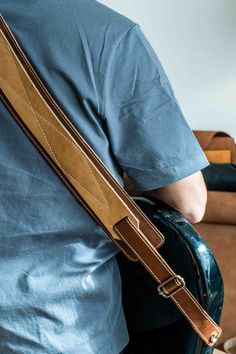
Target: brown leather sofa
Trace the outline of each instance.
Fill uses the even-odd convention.
[[[219,345],[229,338],[236,336],[236,193],[226,192],[220,192],[208,191],[208,200],[206,208],[206,212],[202,222],[193,225],[212,250],[221,271],[223,278],[225,290],[225,296],[221,326],[223,330]]]

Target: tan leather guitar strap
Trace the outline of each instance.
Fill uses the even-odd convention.
[[[160,294],[171,299],[178,307],[191,324],[195,330],[209,346],[214,346],[221,333],[221,329],[209,316],[196,300],[185,286],[184,280],[175,274],[158,252],[158,248],[164,243],[164,237],[161,233],[150,221],[124,190],[116,181],[90,147],[84,140],[54,100],[40,79],[17,42],[2,16],[0,16],[0,95],[1,99],[17,122],[23,130],[74,196],[100,224],[111,238],[130,260],[135,261],[139,260],[156,280],[159,285]]]

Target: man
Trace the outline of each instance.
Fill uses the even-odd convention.
[[[147,191],[175,207],[191,222],[200,221],[204,212],[206,197],[205,187],[200,170],[209,164],[183,116],[161,64],[138,24],[93,0],[0,0],[0,12],[40,76],[62,108],[122,186],[122,171],[126,172],[140,191]],[[17,125],[4,105],[0,101],[0,241],[1,245],[0,268],[1,279],[0,296],[0,353],[49,354],[118,354],[128,344],[128,335],[121,302],[121,283],[115,256],[118,250],[104,232],[75,200]]]

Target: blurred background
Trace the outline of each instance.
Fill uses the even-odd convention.
[[[128,17],[139,24],[161,61],[169,78],[186,118],[192,129],[217,130],[224,130],[236,139],[236,0],[177,0],[100,0],[99,2],[110,7]]]

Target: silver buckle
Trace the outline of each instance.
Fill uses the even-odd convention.
[[[159,295],[163,296],[164,298],[168,298],[172,296],[184,287],[185,287],[185,279],[178,275],[176,275],[169,278],[169,279],[161,283],[157,288]],[[176,285],[179,286],[170,293],[167,292],[164,288],[164,286],[171,282],[171,281],[176,280]]]

